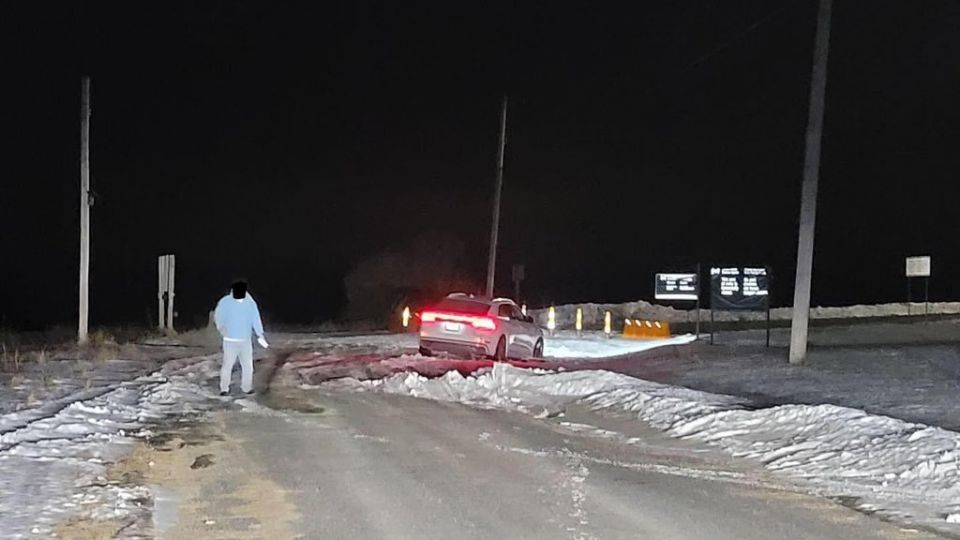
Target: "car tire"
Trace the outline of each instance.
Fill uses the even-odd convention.
[[[419,354],[422,356],[429,357],[433,356],[433,352],[426,348],[421,346],[420,348],[419,346]]]
[[[544,342],[541,337],[536,343],[533,350],[533,358],[538,359],[543,358],[544,348]]]
[[[493,359],[498,362],[504,362],[507,360],[506,347],[506,337],[502,336],[498,342]]]

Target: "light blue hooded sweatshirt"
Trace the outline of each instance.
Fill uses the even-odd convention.
[[[214,315],[215,323],[224,339],[232,341],[251,341],[251,333],[255,333],[259,337],[263,337],[264,331],[258,307],[252,296],[248,294],[242,299],[235,299],[231,294],[227,294],[218,302]]]

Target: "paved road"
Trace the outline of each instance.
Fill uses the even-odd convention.
[[[285,411],[281,414],[229,413],[225,426],[270,479],[288,491],[288,498],[298,508],[302,538],[409,538],[425,539],[516,538],[573,539],[628,538],[694,540],[936,538],[928,533],[906,530],[821,499],[795,493],[776,486],[763,472],[732,462],[710,450],[671,440],[631,422],[593,418],[587,411],[569,410],[565,419],[538,419],[519,414],[475,409],[466,406],[387,395],[276,389],[260,399],[266,404],[312,412]],[[586,424],[599,425],[637,439],[628,445],[623,438],[582,433]]]

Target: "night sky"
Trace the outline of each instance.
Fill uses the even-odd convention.
[[[529,302],[620,301],[652,297],[653,272],[686,269],[697,263],[772,266],[775,305],[791,302],[816,0],[634,2],[618,10],[587,2],[368,3],[208,2],[21,2],[3,7],[2,143],[0,325],[25,328],[72,322],[77,290],[79,107],[80,75],[91,75],[93,92],[91,167],[96,204],[92,210],[91,324],[146,323],[156,310],[156,255],[177,254],[180,325],[198,322],[235,277],[246,277],[270,321],[318,322],[344,314],[348,304],[343,280],[362,264],[422,242],[459,243],[464,250],[451,260],[464,281],[483,283],[501,96],[510,95],[499,282],[506,294],[511,263],[526,262]],[[856,2],[835,0],[814,270],[813,304],[838,304],[904,300],[903,256],[923,253],[933,256],[932,297],[960,300],[960,255],[955,248],[960,201],[960,2],[949,0]],[[432,265],[414,270],[425,283]]]

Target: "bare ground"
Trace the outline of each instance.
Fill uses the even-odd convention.
[[[297,521],[296,509],[289,501],[287,491],[265,476],[262,467],[253,461],[241,448],[242,442],[225,431],[222,412],[208,422],[142,443],[128,456],[109,469],[109,479],[152,486],[155,492],[171,493],[175,499],[170,506],[175,511],[169,515],[155,503],[153,529],[145,531],[146,536],[173,540],[220,539],[252,540],[257,539],[288,539],[297,537],[291,525]],[[73,520],[58,529],[58,537],[73,540],[88,540],[114,538],[126,525],[120,522],[92,520]]]

